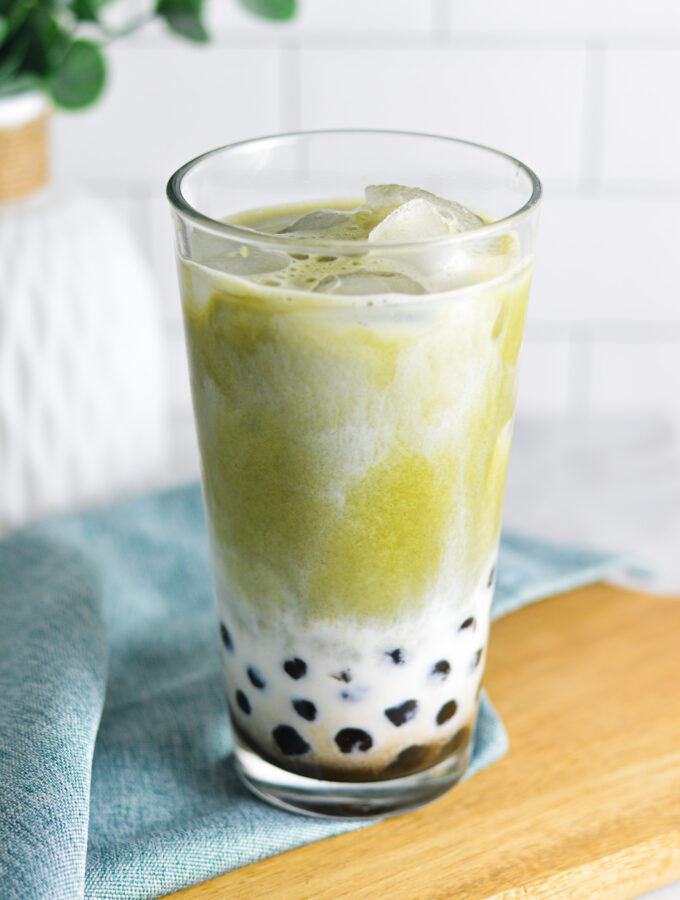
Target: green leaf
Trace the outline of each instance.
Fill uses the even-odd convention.
[[[10,40],[8,44],[4,47],[0,61],[0,80],[19,77],[24,66],[29,40],[27,35],[20,35],[18,38]]]
[[[8,23],[10,32],[15,32],[28,20],[35,11],[34,6],[26,2],[10,3],[8,11],[6,8],[4,11],[7,15]]]
[[[40,31],[36,30],[34,36],[37,40],[38,54],[43,59],[44,75],[56,72],[62,64],[65,57],[73,42],[72,35],[54,19],[49,19],[44,22]]]
[[[105,81],[106,71],[104,58],[98,45],[90,41],[78,39],[71,44],[64,57],[59,68],[49,76],[48,85],[55,104],[68,109],[80,109],[94,102],[101,93]]]
[[[10,79],[3,79],[0,75],[0,97],[5,96],[14,96],[28,91],[44,89],[44,81],[37,76],[30,73],[24,73]]]
[[[164,18],[171,30],[183,37],[196,42],[204,42],[208,40],[209,36],[202,22],[203,5],[202,0],[158,0],[156,10],[157,14]]]
[[[240,0],[241,5],[248,10],[256,15],[266,18],[277,20],[288,20],[294,17],[296,10],[296,0]]]
[[[2,45],[10,30],[10,26],[8,18],[4,16],[0,16],[0,45]]]
[[[188,13],[171,13],[164,16],[168,25],[172,31],[181,36],[195,42],[206,42],[210,38],[200,19]]]
[[[102,4],[96,0],[73,0],[72,5],[72,12],[79,21],[99,22],[99,8]]]

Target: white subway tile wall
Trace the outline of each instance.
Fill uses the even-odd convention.
[[[562,197],[548,192],[542,212],[531,302],[531,314],[534,319],[597,324],[600,333],[610,325],[626,323],[632,325],[652,321],[680,322],[679,283],[673,266],[680,257],[680,196],[653,200],[645,199],[643,189],[638,196],[626,196],[625,192],[605,193],[587,191],[582,195]]]
[[[555,414],[569,414],[573,405],[572,391],[570,383],[570,372],[572,348],[567,337],[542,337],[538,334],[533,340],[528,338],[523,348],[521,364],[521,390],[523,409],[530,409],[532,413]]]
[[[667,408],[677,407],[680,382],[678,375],[678,362],[680,358],[680,328],[666,333],[650,334],[646,340],[616,339],[599,340],[598,344],[604,351],[592,354],[590,378],[589,411],[594,413],[625,412],[636,412],[663,413]]]
[[[680,254],[680,121],[676,89],[680,78],[680,4],[675,0],[580,0],[559,4],[528,0],[299,0],[300,12],[294,23],[265,23],[242,10],[234,0],[206,0],[213,43],[197,49],[170,38],[156,25],[113,48],[106,98],[91,112],[56,117],[53,140],[56,173],[66,180],[79,181],[109,198],[131,225],[154,268],[163,305],[175,433],[175,473],[190,474],[197,463],[164,182],[174,167],[204,150],[232,140],[303,127],[377,126],[434,131],[489,143],[523,158],[544,178],[546,191],[520,389],[519,413],[596,414],[654,409],[680,426],[680,283],[673,268]]]
[[[265,23],[249,14],[232,0],[212,0],[207,17],[212,32],[227,36],[234,31],[267,31],[271,34],[306,34],[316,32],[345,32],[354,34],[368,32],[407,32],[419,31],[426,33],[431,30],[433,0],[357,0],[309,0],[299,3],[299,11],[293,23]]]
[[[670,182],[680,187],[680,112],[677,101],[677,88],[680,81],[680,53],[677,48],[611,49],[605,54],[605,98],[603,140],[603,163],[609,179],[625,181],[630,180]]]
[[[145,182],[161,191],[169,173],[184,162],[207,149],[243,136],[280,129],[284,124],[278,89],[281,51],[274,47],[258,49],[224,48],[216,44],[203,47],[176,42],[163,46],[145,46],[140,42],[112,45],[110,85],[103,99],[90,113],[58,117],[54,129],[53,148],[57,169],[82,177]]]
[[[506,150],[535,168],[544,178],[574,180],[580,176],[583,140],[586,55],[584,50],[546,50],[454,49],[446,47],[349,48],[309,48],[303,45],[300,50],[300,125],[305,128],[349,126],[395,128],[463,136]]]
[[[466,0],[462,2],[455,0],[451,4],[451,21],[454,28],[463,31],[510,33],[517,36],[525,32],[549,33],[553,34],[565,31],[581,34],[592,34],[605,36],[635,33],[640,30],[667,29],[679,29],[677,0],[570,0],[566,3],[547,2],[543,0],[518,0],[514,4],[503,0]]]

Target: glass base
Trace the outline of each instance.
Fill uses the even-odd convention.
[[[431,768],[407,776],[375,782],[343,782],[319,780],[291,773],[267,762],[247,747],[236,736],[234,753],[237,771],[242,781],[253,794],[277,807],[292,812],[321,818],[362,819],[382,818],[403,813],[430,803],[445,793],[461,779],[467,769],[470,753],[470,745]]]

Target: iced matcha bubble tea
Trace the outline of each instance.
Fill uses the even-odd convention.
[[[228,701],[238,770],[249,788],[276,804],[322,816],[374,816],[404,810],[436,798],[466,772],[480,696],[517,386],[518,362],[529,289],[540,186],[532,172],[510,157],[464,142],[409,134],[333,132],[283,136],[226,147],[186,165],[171,180],[168,191],[175,210],[179,275]]]

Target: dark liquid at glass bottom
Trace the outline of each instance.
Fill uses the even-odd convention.
[[[432,802],[452,788],[465,775],[471,753],[470,728],[466,726],[443,746],[414,751],[407,746],[398,757],[399,766],[391,764],[377,778],[374,772],[362,779],[355,769],[296,762],[294,772],[290,761],[284,769],[270,752],[266,754],[243,734],[242,729],[235,730],[235,763],[240,778],[255,795],[275,806],[294,812],[325,818],[370,819],[400,814]],[[445,746],[449,755],[443,757]]]
[[[373,764],[366,764],[365,767],[347,766],[314,758],[309,759],[292,756],[275,755],[271,750],[262,746],[233,718],[232,727],[242,745],[272,765],[298,775],[319,780],[357,783],[387,780],[417,773],[430,768],[458,753],[465,751],[469,745],[472,731],[470,725],[463,726],[449,740],[420,744],[410,744],[405,747],[389,762],[378,767]]]

